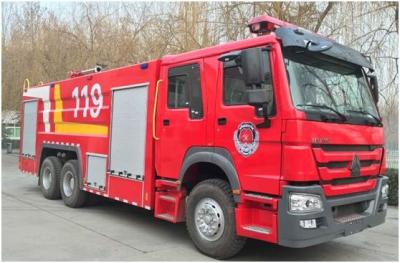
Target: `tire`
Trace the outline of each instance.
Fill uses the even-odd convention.
[[[221,259],[229,258],[235,255],[242,249],[247,239],[236,235],[235,210],[235,205],[230,186],[226,181],[219,179],[209,179],[197,184],[188,197],[186,211],[186,219],[187,229],[192,240],[199,251],[214,258]],[[201,229],[205,224],[201,223],[210,223],[209,218],[212,218],[211,224],[214,229],[209,229],[212,233],[204,233]],[[197,224],[195,219],[198,219]]]
[[[60,187],[61,196],[66,206],[74,208],[82,207],[85,203],[87,199],[87,193],[81,189],[79,184],[80,180],[80,175],[78,165],[78,160],[71,160],[66,162],[61,170]]]
[[[59,184],[60,178],[60,174],[62,167],[62,163],[58,158],[54,156],[50,156],[45,159],[42,163],[40,171],[39,181],[39,185],[43,196],[47,199],[53,200],[60,199],[60,189]]]

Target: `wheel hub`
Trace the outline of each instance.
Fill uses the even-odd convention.
[[[75,185],[75,180],[73,175],[72,172],[69,171],[64,175],[63,180],[63,191],[66,196],[69,197],[72,195]]]
[[[51,171],[47,166],[44,170],[42,177],[43,176],[42,182],[43,186],[47,191],[50,187],[52,179],[52,175]]]
[[[195,209],[195,222],[196,228],[201,237],[209,241],[214,241],[220,238],[223,232],[224,228],[224,217],[222,209],[218,203],[214,200],[210,198],[203,198],[197,205]]]

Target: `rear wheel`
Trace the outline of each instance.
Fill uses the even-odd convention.
[[[226,181],[218,179],[209,179],[198,184],[191,192],[188,199],[186,213],[187,227],[189,234],[197,248],[203,253],[214,258],[223,259],[231,257],[238,253],[244,246],[246,239],[236,235],[235,211],[234,213],[235,205],[230,187]]]
[[[87,199],[87,193],[80,189],[79,180],[80,175],[78,167],[78,160],[71,160],[64,164],[61,173],[60,185],[61,195],[63,200],[66,205],[73,208],[77,208],[83,206]]]
[[[62,167],[62,163],[56,156],[51,156],[46,158],[43,162],[41,166],[39,181],[40,188],[45,198],[53,200],[60,198],[60,187],[59,189],[60,172]]]

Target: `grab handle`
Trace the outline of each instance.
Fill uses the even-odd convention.
[[[158,80],[156,84],[155,97],[154,101],[153,114],[153,119],[152,117],[153,124],[153,128],[152,133],[154,141],[155,140],[159,140],[160,138],[156,136],[156,114],[157,110],[158,96],[159,86],[162,81],[163,80]]]

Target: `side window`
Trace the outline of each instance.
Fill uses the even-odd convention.
[[[183,108],[187,108],[189,105],[189,91],[187,81],[188,83],[188,75],[177,75],[173,76],[169,76],[168,85],[168,108],[174,109]]]
[[[235,105],[247,105],[247,100],[246,87],[243,76],[243,72],[240,66],[233,61],[224,62],[223,83],[223,101],[224,105],[228,106]],[[274,102],[267,106],[270,117],[275,114],[275,102],[274,98],[273,89],[272,79],[265,76],[265,82],[261,88],[266,89],[268,96],[271,96],[271,101]],[[270,68],[269,51],[263,51],[264,58],[264,68],[268,69]],[[262,115],[262,109],[256,111]]]
[[[194,68],[192,68],[191,81],[190,105],[190,118],[193,119],[199,119],[203,118],[203,114],[202,95],[201,87],[200,72],[199,65],[196,64]]]
[[[246,104],[246,86],[244,82],[242,72],[240,66],[234,65],[236,66],[226,67],[224,66],[223,95],[224,105],[241,105]]]
[[[203,118],[203,113],[202,94],[201,90],[200,69],[198,64],[192,64],[173,68],[171,68],[168,73],[168,93],[167,104],[169,109],[189,108],[189,117],[192,119],[199,119]]]

